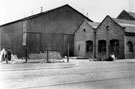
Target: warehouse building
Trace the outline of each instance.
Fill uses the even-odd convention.
[[[91,22],[93,21],[91,20],[76,10],[70,6],[69,5],[65,5],[51,10],[27,17],[16,21],[5,24],[0,26],[0,47],[1,49],[4,48],[6,49],[11,48],[11,49],[16,56],[21,57],[25,56],[25,49],[29,50],[28,51],[28,54],[34,53],[38,53],[43,52],[47,50],[54,51],[58,51],[63,56],[65,56],[67,53],[67,45],[69,45],[69,50],[70,56],[73,56],[74,54],[74,33],[76,30],[84,20],[85,19]]]

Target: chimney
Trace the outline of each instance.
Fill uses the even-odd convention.
[[[43,11],[43,7],[41,5],[40,9],[41,7],[41,14]]]

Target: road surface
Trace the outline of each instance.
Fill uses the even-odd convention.
[[[135,89],[135,62],[96,62],[85,60],[75,60],[75,62],[73,61],[72,63],[54,63],[49,64],[41,63],[33,65],[34,64],[6,64],[0,65],[1,69],[0,70],[0,89]],[[14,65],[15,67],[15,68],[13,67]],[[20,67],[21,65],[21,69]],[[41,65],[41,69],[40,67]]]

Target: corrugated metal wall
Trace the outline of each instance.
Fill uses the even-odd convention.
[[[24,48],[22,44],[23,40],[23,34],[25,28],[27,35],[26,37],[27,41],[28,53],[36,53],[45,51],[48,47],[48,50],[56,50],[60,52],[63,56],[66,55],[67,49],[67,44],[70,44],[70,55],[73,55],[73,35],[72,35],[77,28],[82,22],[84,20],[84,16],[83,16],[69,7],[63,7],[65,8],[60,8],[56,10],[54,10],[44,14],[41,13],[41,15],[31,18],[25,19],[26,20],[21,20],[7,24],[1,27],[2,29],[2,35],[1,42],[2,48],[11,48],[11,49],[15,55],[16,53],[18,57],[22,57],[25,56],[25,46]],[[23,23],[27,22],[26,23],[26,24]]]
[[[35,53],[44,52],[48,50],[51,51],[56,51],[60,53],[61,53],[62,57],[63,56],[67,55],[67,47],[69,43],[70,46],[70,52],[71,54],[69,55],[73,55],[73,35],[58,34],[54,33],[48,34],[50,33],[46,34],[48,33],[35,33],[31,32],[33,33],[29,32],[31,33],[27,33],[27,41],[28,53]]]
[[[7,51],[8,48],[12,48],[11,49],[13,53],[13,54],[17,54],[18,56],[22,56],[23,52],[22,49],[23,51],[22,42],[22,29],[23,25],[22,27],[22,21],[19,22],[15,23],[14,23],[1,27],[1,34],[2,32],[1,37],[1,48],[5,48]]]

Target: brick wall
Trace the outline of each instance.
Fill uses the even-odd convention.
[[[125,58],[135,58],[135,36],[125,36],[125,44],[124,42],[125,48]],[[130,42],[128,41],[132,42],[133,46],[133,52],[129,52],[129,48],[127,43]]]
[[[107,16],[100,25],[97,29],[96,34],[96,54],[97,58],[103,57],[107,58],[110,53],[109,46],[110,46],[110,42],[109,41],[113,39],[115,39],[119,40],[119,54],[116,56],[119,58],[124,58],[124,30],[117,24],[108,16]],[[106,53],[99,53],[98,50],[98,44],[99,46],[98,41],[101,40],[105,40],[106,42]],[[107,25],[109,30],[105,30],[107,29]]]
[[[86,41],[87,41],[89,40],[94,41],[94,37],[93,28],[86,22],[88,21],[84,21],[77,31],[76,32],[74,38],[74,52],[75,56],[88,57],[92,57],[93,55],[93,51],[91,52],[86,52]]]

